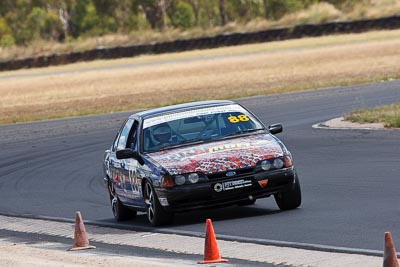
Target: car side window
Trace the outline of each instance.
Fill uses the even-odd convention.
[[[134,121],[130,131],[129,136],[127,143],[126,148],[131,148],[133,150],[137,150],[136,146],[137,142],[138,130],[138,122],[136,121]]]
[[[131,119],[129,119],[126,123],[121,132],[118,141],[117,146],[117,150],[121,150],[126,148],[127,144],[128,136],[130,132],[132,125],[134,121]]]
[[[111,148],[111,151],[115,152],[117,147],[118,140],[119,138],[120,132],[117,132],[116,136],[115,136],[113,144]]]

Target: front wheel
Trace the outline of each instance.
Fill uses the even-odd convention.
[[[112,184],[109,184],[108,188],[109,192],[112,210],[114,217],[116,221],[123,221],[135,218],[137,214],[137,211],[131,210],[124,206],[119,199],[114,190]]]
[[[148,220],[151,224],[153,226],[159,226],[171,223],[173,219],[173,213],[165,211],[163,207],[161,205],[156,194],[154,189],[150,183],[149,182],[145,182],[144,191],[144,200],[147,206],[146,212]]]
[[[296,173],[295,175],[295,182],[292,186],[290,190],[285,192],[281,192],[274,195],[276,203],[281,210],[287,210],[294,209],[300,206],[302,201],[300,183]]]

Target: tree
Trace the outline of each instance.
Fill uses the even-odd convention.
[[[114,16],[114,12],[118,6],[118,0],[92,0],[92,3],[95,8],[95,11],[90,10],[89,17],[85,18],[89,21],[93,18],[92,22],[96,21],[97,25],[91,27],[91,32],[96,35],[97,34],[103,35],[104,33],[115,32],[118,30],[118,26],[116,20]],[[91,8],[91,6],[88,7]]]
[[[167,16],[166,13],[167,5],[166,0],[158,0],[158,7],[160,14],[161,12],[160,25],[160,29],[162,30],[166,27],[167,23],[166,20]]]
[[[220,23],[221,26],[224,26],[226,23],[225,5],[225,1],[223,0],[219,0],[219,6],[218,4],[219,9]]]
[[[128,33],[132,31],[152,29],[161,31],[169,27],[188,29],[198,26],[205,29],[217,26],[223,26],[230,22],[244,23],[258,17],[264,17],[268,19],[277,20],[286,14],[322,1],[322,0],[193,0],[0,0],[0,46],[16,44],[21,45],[26,45],[38,38],[61,41],[67,38],[78,38],[82,36],[92,36],[118,32]],[[354,0],[324,0],[340,8],[344,8],[352,5],[358,1]]]
[[[84,30],[83,27],[83,20],[87,15],[87,7],[90,3],[90,0],[80,0],[76,2],[71,11],[71,14],[70,19],[71,23],[69,27],[69,33],[75,38],[79,37]]]
[[[67,36],[69,32],[69,24],[67,20],[63,21],[60,17],[61,15],[56,13],[57,11],[53,10],[47,12],[45,19],[44,27],[41,30],[41,38],[51,40],[63,41]],[[60,9],[58,10],[60,13]]]
[[[218,25],[220,25],[219,9],[218,5],[218,1],[214,0],[201,0],[199,4],[199,26],[205,29],[208,28],[214,27]]]
[[[189,0],[189,4],[191,5],[193,12],[195,20],[195,26],[199,26],[199,18],[200,4],[200,0]]]
[[[151,28],[156,29],[163,30],[167,25],[167,20],[166,14],[167,16],[167,11],[169,8],[171,4],[171,0],[139,0],[135,1],[135,5],[142,8],[142,9],[145,14],[146,18],[151,26]]]
[[[34,7],[30,13],[27,17],[26,23],[28,23],[24,26],[26,27],[26,31],[30,33],[26,35],[28,41],[35,39],[39,39],[41,37],[41,33],[45,26],[46,22],[46,11],[42,9],[39,7]]]
[[[97,13],[96,7],[94,6],[93,2],[89,1],[85,7],[85,11],[84,16],[81,21],[80,28],[80,35],[86,34],[87,35],[100,35],[102,34],[104,29],[100,27],[99,28],[100,24],[104,24],[104,22],[101,22],[101,20]]]
[[[179,28],[188,29],[194,26],[195,22],[195,19],[193,11],[190,5],[184,2],[180,1],[176,4],[172,18],[172,25],[175,27]]]
[[[138,21],[137,20],[138,11],[135,7],[134,9],[133,1],[131,0],[118,0],[115,8],[112,13],[112,15],[115,19],[118,27],[118,31],[122,32],[127,33],[134,29],[137,29],[137,25]]]
[[[58,38],[62,40],[71,34],[73,26],[72,16],[74,8],[76,5],[76,0],[53,0],[49,1],[44,1],[47,8],[48,13],[52,16],[56,14],[59,20],[59,23],[56,23],[56,21],[49,17],[49,25],[52,21],[57,24],[54,26],[48,25],[49,31],[51,27],[53,33],[60,31],[55,29],[57,25],[57,29],[61,25],[62,32],[58,33]]]
[[[32,5],[31,1],[27,0],[17,0],[15,1],[7,1],[3,7],[6,7],[4,11],[5,13],[4,18],[7,24],[10,28],[14,39],[17,45],[26,45],[31,42],[35,34],[35,29],[31,30],[28,26],[34,26],[35,23],[32,22],[36,14],[32,14]],[[36,13],[40,12],[40,8],[33,12]]]
[[[6,19],[4,19],[0,17],[0,46],[5,47],[11,46],[14,45],[15,41],[12,35],[12,33],[11,28],[10,28],[5,20]]]

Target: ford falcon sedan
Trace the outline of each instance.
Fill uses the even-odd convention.
[[[275,135],[282,132],[283,126],[278,123],[267,127],[251,112],[236,102],[235,101],[203,101],[171,106],[139,112],[132,115],[123,123],[111,146],[104,154],[104,179],[108,189],[113,215],[117,221],[134,218],[138,211],[146,212],[148,220],[153,227],[172,223],[174,213],[198,209],[221,207],[231,205],[252,205],[260,198],[265,198],[273,195],[278,206],[282,210],[295,209],[301,205],[301,190],[298,176],[293,164],[292,156],[285,146]]]

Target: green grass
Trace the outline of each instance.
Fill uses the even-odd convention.
[[[357,110],[345,116],[345,120],[353,122],[364,123],[384,123],[385,127],[390,128],[400,128],[400,103],[390,105],[377,107],[372,109],[367,109]]]

